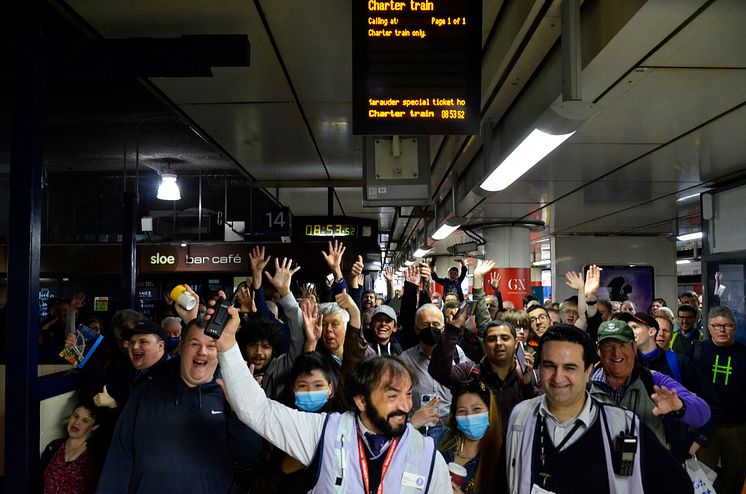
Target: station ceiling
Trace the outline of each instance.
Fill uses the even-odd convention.
[[[433,210],[448,211],[454,175],[459,213],[472,224],[543,221],[546,226],[531,233],[533,242],[554,235],[672,235],[697,223],[699,202],[687,197],[741,177],[746,169],[746,2],[739,0],[585,0],[582,4],[582,99],[596,104],[599,113],[525,175],[501,193],[485,194],[478,187],[497,163],[485,164],[481,136],[430,136],[432,199],[429,208],[362,207],[362,138],[352,134],[352,65],[351,2],[347,0],[221,0],[213,3],[200,0],[69,0],[52,3],[89,36],[106,38],[173,37],[195,34],[247,34],[252,47],[250,67],[213,68],[213,77],[154,78],[141,82],[162,101],[107,120],[80,114],[75,119],[83,129],[98,128],[97,146],[69,149],[59,141],[49,169],[121,169],[121,145],[117,136],[138,121],[163,138],[149,146],[143,133],[142,159],[154,167],[169,163],[177,170],[195,168],[238,168],[253,180],[270,185],[271,194],[297,215],[326,215],[328,186],[334,187],[334,213],[376,219],[398,248],[415,247],[437,228]],[[523,132],[544,109],[561,98],[559,0],[483,0],[482,101],[483,125],[495,125],[510,134]],[[436,244],[436,253],[466,239],[458,234]],[[181,120],[168,117],[175,111]]]

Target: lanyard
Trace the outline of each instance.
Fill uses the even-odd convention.
[[[540,422],[540,455],[539,457],[541,462],[542,470],[539,475],[543,480],[543,487],[546,487],[546,482],[551,476],[547,471],[547,464],[549,459],[545,452],[544,435],[544,431],[546,419],[543,416]],[[580,420],[577,420],[574,426],[555,449],[553,456],[559,453],[569,440],[577,431],[581,427],[582,423]]]
[[[361,472],[366,494],[370,494],[368,462],[367,461],[363,444],[363,439],[358,428],[358,449]],[[376,494],[383,494],[383,484],[384,478],[390,466],[394,453],[399,441],[399,437],[394,437],[390,445],[382,467],[382,470],[379,485]]]

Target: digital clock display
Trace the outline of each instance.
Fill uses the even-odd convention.
[[[305,225],[305,236],[308,237],[354,237],[357,233],[355,225],[338,223],[326,224],[321,224],[315,223]]]

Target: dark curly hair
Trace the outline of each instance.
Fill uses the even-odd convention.
[[[283,336],[275,323],[262,316],[254,316],[242,323],[238,336],[240,348],[244,349],[246,346],[255,344],[260,341],[267,341],[272,348],[274,353],[282,347],[283,340]]]

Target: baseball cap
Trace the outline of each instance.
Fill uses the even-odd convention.
[[[634,314],[624,312],[617,318],[626,323],[634,321],[638,323],[643,324],[649,327],[653,327],[657,330],[660,329],[658,323],[655,318],[644,312],[638,312]]]
[[[371,319],[375,319],[378,314],[383,314],[394,320],[396,323],[397,317],[396,313],[393,308],[387,305],[381,305],[372,312]]]
[[[634,332],[626,322],[619,320],[611,320],[601,323],[598,332],[597,343],[607,339],[615,339],[627,343],[631,342],[635,340]]]
[[[126,329],[121,332],[121,335],[124,340],[130,340],[134,334],[153,334],[157,336],[162,339],[165,339],[165,336],[160,325],[152,321],[143,321],[130,329]]]

